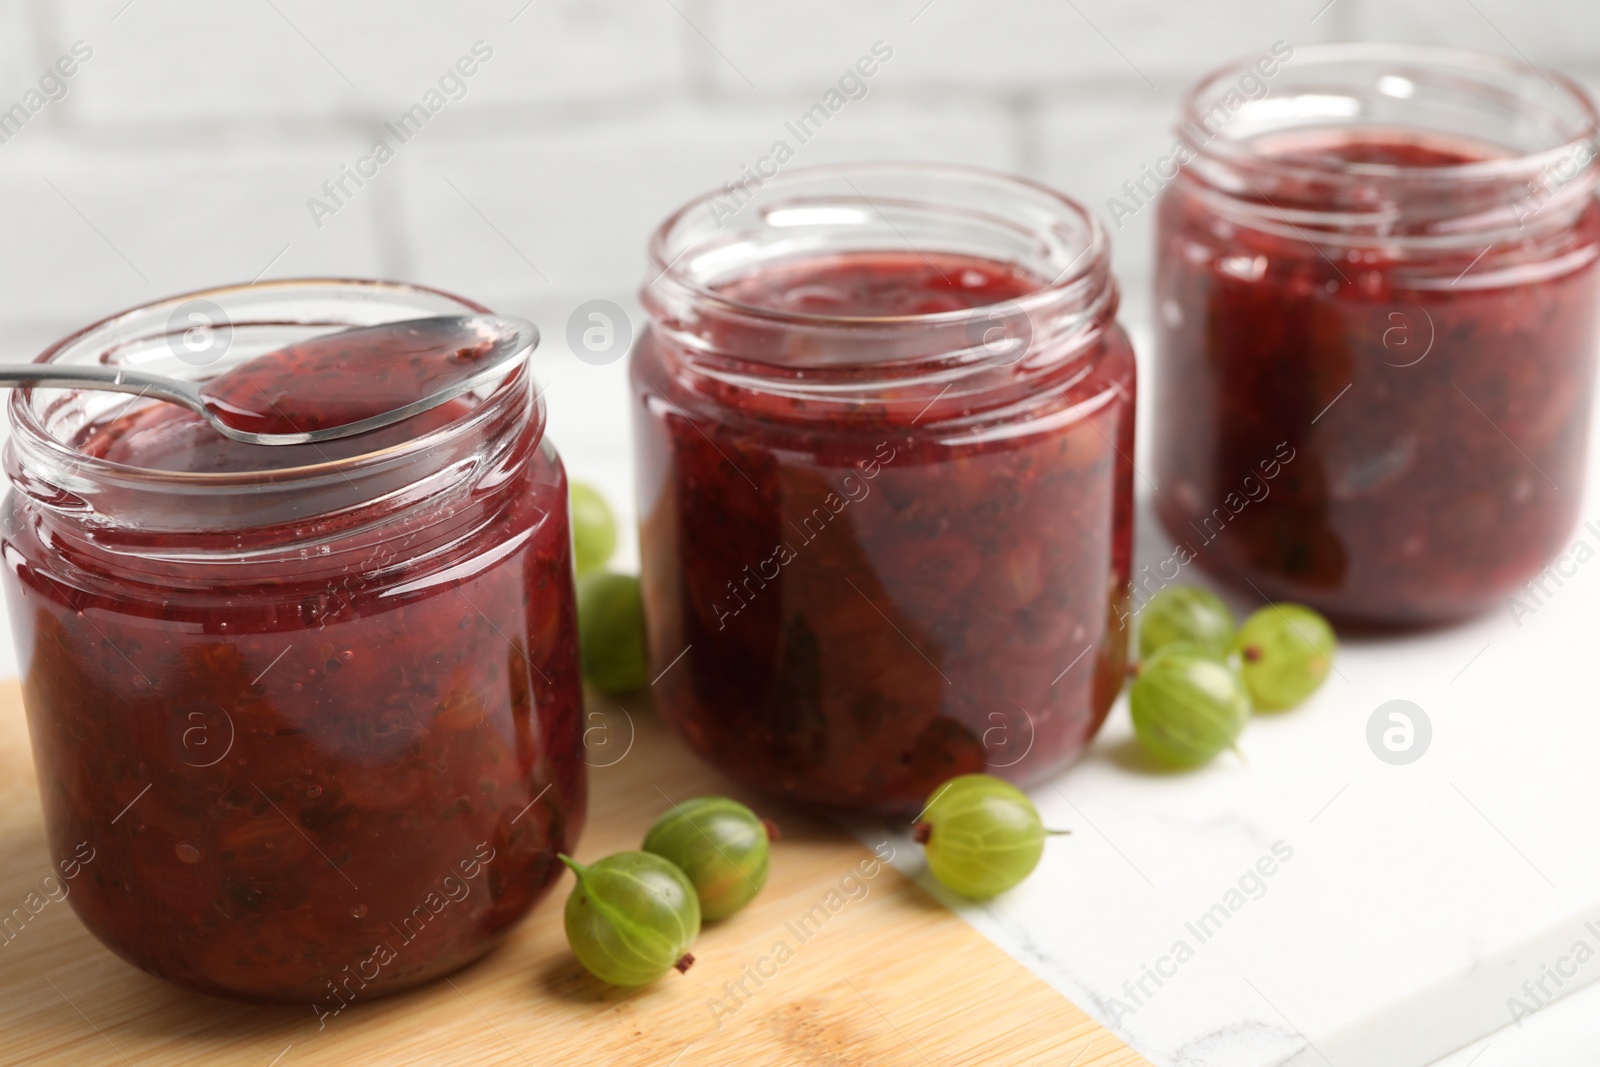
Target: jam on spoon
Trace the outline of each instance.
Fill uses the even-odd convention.
[[[396,322],[320,335],[251,359],[202,384],[198,393],[213,414],[235,430],[256,435],[287,436],[358,424],[397,412],[415,413],[420,403],[430,406],[459,395],[510,356],[526,349],[514,343],[520,334],[513,321],[486,316],[452,316]]]

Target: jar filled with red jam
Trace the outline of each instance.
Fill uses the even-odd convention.
[[[1081,207],[1044,187],[986,172],[929,166],[865,165],[801,170],[690,203],[655,234],[643,300],[652,323],[632,356],[644,591],[654,692],[665,717],[696,751],[735,779],[812,806],[859,811],[913,812],[951,775],[986,770],[1028,785],[1061,768],[1082,750],[1101,724],[1124,678],[1130,553],[1134,359],[1119,325],[1106,235]]]
[[[14,392],[5,465],[14,487],[4,511],[5,581],[50,846],[57,857],[88,854],[69,898],[88,930],[129,962],[189,989],[236,999],[309,1005],[323,1022],[347,1006],[460,968],[496,944],[548,888],[584,822],[585,786],[566,481],[524,359],[482,387],[383,430],[321,444],[266,446],[227,440],[183,407],[112,393],[35,388]],[[349,385],[290,349],[353,327],[484,310],[435,291],[374,282],[275,282],[193,294],[119,314],[55,344],[41,362],[114,365],[199,380],[250,362],[252,381],[271,387],[255,360],[276,368],[286,398]],[[375,396],[400,387],[414,370],[402,351],[387,370],[370,344],[348,360]]]
[[[1573,81],[1505,58],[1415,45],[1354,44],[1312,47],[1223,69],[1201,83],[1188,98],[1159,205],[1157,279],[1159,371],[1155,472],[1157,510],[1180,553],[1262,597],[1302,601],[1345,623],[1409,627],[1455,620],[1503,602],[1560,552],[1576,519],[1583,486],[1600,301],[1595,105]]]

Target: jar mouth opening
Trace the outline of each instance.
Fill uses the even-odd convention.
[[[800,168],[752,178],[691,200],[668,217],[649,239],[647,295],[659,288],[717,313],[766,323],[825,329],[895,330],[960,326],[1000,304],[1023,314],[1067,304],[1090,304],[1109,284],[1110,241],[1096,217],[1074,200],[1042,184],[987,169],[950,164],[854,163]],[[1009,258],[979,247],[987,241],[1019,252],[1014,261],[1046,281],[1040,288],[998,303],[932,313],[900,315],[839,315],[787,309],[736,299],[717,286],[765,264],[844,251],[932,254],[964,252],[993,259]],[[942,238],[934,229],[942,223],[952,231]]]
[[[1440,185],[1519,181],[1537,176],[1583,152],[1584,166],[1600,148],[1600,112],[1586,90],[1571,78],[1517,59],[1469,49],[1394,42],[1347,42],[1296,47],[1270,75],[1262,67],[1263,56],[1232,61],[1202,78],[1185,96],[1177,133],[1193,152],[1218,160],[1269,166],[1274,173],[1324,179],[1337,175],[1370,182],[1426,182]],[[1308,129],[1336,131],[1358,129],[1449,138],[1499,150],[1495,156],[1434,165],[1317,159],[1314,163],[1263,150],[1275,131]],[[1284,73],[1291,74],[1289,85],[1279,84]]]
[[[487,307],[438,289],[402,282],[330,277],[311,277],[229,285],[192,291],[123,310],[84,327],[48,346],[33,362],[115,363],[134,353],[140,367],[161,373],[200,371],[214,365],[187,360],[179,350],[186,333],[186,308],[208,320],[206,337],[231,336],[239,327],[269,327],[304,332],[304,336],[412,318],[459,313],[490,313]],[[8,409],[16,443],[63,469],[79,471],[125,485],[147,488],[214,490],[345,478],[359,472],[404,462],[480,426],[498,408],[513,401],[528,379],[527,361],[513,361],[508,372],[477,391],[483,402],[445,424],[413,438],[370,451],[301,465],[232,472],[180,471],[132,465],[86,454],[48,424],[50,415],[63,404],[92,391],[28,386],[12,390]],[[543,398],[535,396],[533,417],[541,437],[544,420]],[[124,396],[111,393],[93,393],[129,406]],[[41,399],[48,394],[60,398],[53,404]],[[190,374],[202,380],[211,374]]]

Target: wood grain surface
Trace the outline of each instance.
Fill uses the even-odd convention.
[[[1028,1065],[1122,1067],[1147,1063],[1075,1007],[847,834],[832,825],[761,805],[784,826],[766,889],[747,910],[702,932],[692,969],[637,992],[608,988],[582,970],[565,946],[560,908],[572,884],[568,874],[500,950],[449,978],[401,996],[351,1005],[320,1027],[312,1008],[254,1008],[188,994],[132,967],[102,948],[76,920],[68,900],[48,903],[0,941],[0,1064],[274,1067],[363,1064],[498,1067],[556,1064],[709,1067],[713,1065]],[[577,858],[588,861],[636,845],[669,799],[738,791],[691,756],[641,703],[594,705],[606,718],[605,744],[594,747],[591,816]],[[19,688],[0,682],[0,915],[22,906],[55,866],[47,852]]]

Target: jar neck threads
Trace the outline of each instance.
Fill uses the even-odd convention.
[[[1222,220],[1316,243],[1348,248],[1380,241],[1401,253],[1427,254],[1544,237],[1567,227],[1593,198],[1600,176],[1595,163],[1600,146],[1600,116],[1588,94],[1572,80],[1514,60],[1472,51],[1407,44],[1355,43],[1312,46],[1293,51],[1269,79],[1254,78],[1250,94],[1239,88],[1253,69],[1248,62],[1233,63],[1202,80],[1189,94],[1177,132],[1183,163],[1177,181]]]
[[[721,193],[692,202],[666,221],[651,241],[652,276],[640,293],[665,359],[692,389],[785,401],[791,418],[836,417],[855,409],[921,412],[924,424],[958,411],[999,406],[1016,393],[1036,390],[1073,369],[1115,319],[1118,296],[1110,270],[1109,242],[1097,222],[1081,206],[1039,185],[975,169],[918,165],[859,165],[796,170],[765,181],[733,217],[722,210]],[[1029,283],[993,303],[920,313],[863,314],[847,306],[829,312],[753,301],[736,282],[754,275],[875,256],[918,260],[948,284],[965,262],[1010,268]]]
[[[262,445],[263,468],[157,469],[114,462],[84,443],[146,410],[114,394],[35,388],[14,390],[9,407],[14,431],[5,453],[5,466],[42,536],[70,552],[114,557],[124,574],[181,572],[204,583],[216,569],[249,564],[252,575],[334,573],[370,556],[376,567],[397,537],[408,537],[407,552],[418,556],[480,521],[496,486],[510,483],[506,472],[527,461],[542,439],[544,412],[523,362],[477,395],[423,416],[409,439],[400,427],[375,444],[352,438],[346,447],[294,446],[297,465],[272,469],[279,454]],[[277,346],[285,336],[483,308],[433,290],[397,284],[334,280],[300,280],[231,287],[181,296],[124,312],[86,328],[47,349],[40,361],[122,363],[176,376],[204,378]],[[184,308],[205,305],[225,318],[228,343],[215,362],[200,365],[183,358]]]

